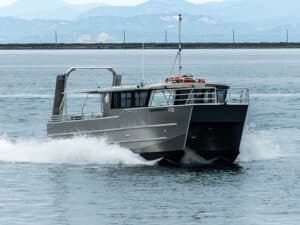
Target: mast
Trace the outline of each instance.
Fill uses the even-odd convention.
[[[182,16],[183,15],[179,14],[179,25],[178,40],[179,40],[178,47],[178,56],[179,70],[179,74],[181,73],[182,67],[182,62],[181,55],[182,49],[181,34],[181,28]]]
[[[177,58],[178,60],[178,64],[179,74],[181,73],[182,69],[182,58],[181,54],[182,50],[181,33],[181,27],[182,17],[180,13],[179,16],[179,23],[178,40],[178,49],[175,60],[174,61],[172,68],[171,73],[172,74],[174,70],[174,68],[177,62]]]

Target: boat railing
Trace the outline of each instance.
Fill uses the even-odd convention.
[[[51,123],[56,123],[64,121],[75,121],[86,120],[98,118],[102,118],[103,116],[102,114],[96,113],[88,113],[84,114],[80,114],[62,115],[52,115],[51,119],[50,120]]]
[[[247,88],[232,88],[228,90],[226,102],[228,104],[249,104],[250,98],[249,89]]]
[[[213,88],[207,87],[209,88],[193,89],[171,89],[157,90],[153,91],[150,100],[149,106],[152,107],[166,106],[183,105],[189,105],[194,104],[192,105],[205,104],[249,104],[249,90],[246,88],[233,88],[224,90]]]

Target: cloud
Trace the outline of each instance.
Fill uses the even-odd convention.
[[[171,29],[175,28],[175,25],[169,25],[168,24],[167,29]]]
[[[13,3],[17,0],[0,0],[0,7],[3,6],[5,6]]]
[[[174,16],[162,16],[159,18],[163,21],[169,22],[172,21],[178,21],[178,15]]]
[[[198,18],[198,22],[203,23],[201,24],[212,25],[216,25],[217,24],[217,20],[207,17],[203,17],[199,19]]]
[[[79,43],[87,43],[91,42],[91,35],[87,34],[82,34],[78,36],[77,41]]]
[[[107,33],[103,32],[97,35],[97,42],[104,43],[102,42],[106,42],[110,39],[110,35]]]

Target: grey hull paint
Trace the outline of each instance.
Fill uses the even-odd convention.
[[[47,128],[49,137],[69,137],[77,135],[84,135],[100,137],[106,137],[107,141],[111,143],[117,143],[143,156],[148,159],[165,158],[172,158],[179,160],[185,151],[192,150],[202,157],[210,160],[216,158],[226,157],[230,163],[234,161],[239,153],[239,149],[248,106],[246,105],[226,105],[187,105],[167,107],[143,108],[128,109],[121,111],[119,116],[115,116],[108,118],[101,118],[90,120],[71,121],[56,123],[49,123]],[[193,136],[195,132],[202,139],[194,144]],[[233,134],[225,136],[229,138],[224,143],[222,131]],[[221,129],[214,133],[212,130]],[[233,123],[235,128],[231,129]]]
[[[184,151],[185,145],[185,141],[189,125],[190,116],[194,107],[190,105],[188,106],[166,107],[144,108],[127,109],[120,113],[120,115],[108,118],[101,118],[90,120],[71,121],[55,123],[48,123],[47,128],[48,136],[53,138],[64,137],[70,137],[78,135],[84,135],[100,137],[105,137],[109,143],[117,143],[124,147],[132,150],[133,152],[141,154],[178,151]]]

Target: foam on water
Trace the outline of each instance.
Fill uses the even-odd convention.
[[[282,153],[282,143],[286,143],[288,140],[283,140],[278,137],[282,135],[282,133],[275,132],[270,130],[256,130],[254,125],[245,128],[244,134],[241,145],[240,152],[241,152],[236,162],[251,162],[256,161],[271,160],[284,157],[291,156],[293,155],[289,152],[289,149],[293,149],[293,146],[286,146],[285,150],[288,152]],[[193,152],[194,151],[187,151],[187,154],[183,157],[181,161],[182,165],[186,166],[187,165],[191,166],[204,165],[208,165],[212,164],[215,160],[206,160]],[[289,142],[296,142],[292,137]]]
[[[150,162],[135,154],[129,150],[116,145],[107,144],[105,139],[78,137],[71,139],[47,140],[40,140],[34,139],[13,141],[3,136],[0,139],[0,161],[7,162],[38,163],[68,164],[81,165],[89,164],[110,165],[153,165],[157,162]],[[293,150],[297,144],[297,139],[299,142],[300,129],[272,130],[257,130],[254,125],[246,127],[241,145],[241,152],[236,162],[246,162],[266,160],[270,160],[285,157],[291,157],[294,155]],[[183,159],[183,163],[198,163],[199,159],[193,155],[189,154]]]
[[[243,162],[247,162],[263,160],[269,160],[279,158],[285,156],[282,152],[280,144],[275,133],[269,130],[255,130],[254,125],[246,128],[244,132],[243,139],[240,150],[241,152],[239,156],[237,161]]]
[[[104,139],[78,137],[71,139],[49,140],[18,140],[14,142],[4,137],[0,137],[0,161],[7,162],[36,163],[70,164],[79,165],[93,164],[106,165],[153,165],[155,162],[148,162],[138,155],[128,150],[117,145],[108,145]]]

